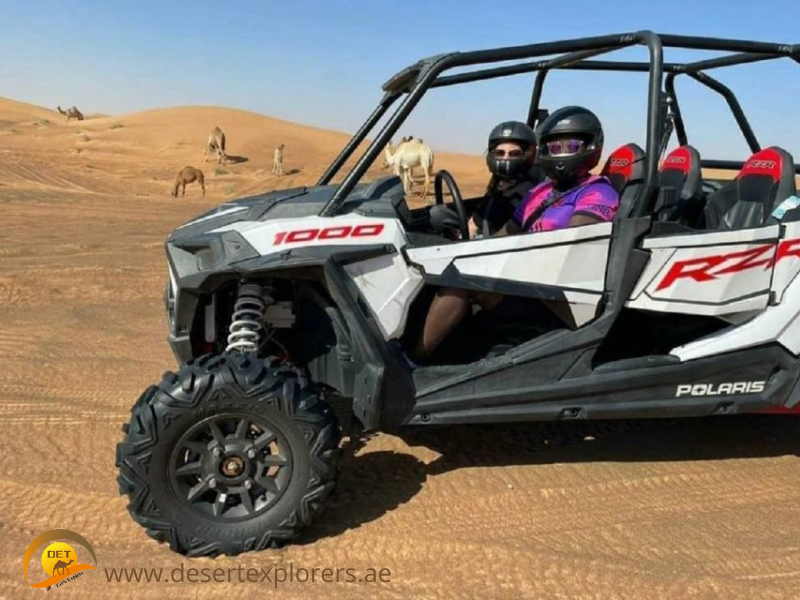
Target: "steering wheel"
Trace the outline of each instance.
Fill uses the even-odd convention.
[[[470,240],[467,213],[461,193],[452,175],[446,170],[442,169],[437,172],[434,181],[434,187],[435,201],[437,205],[444,205],[444,199],[442,185],[443,181],[447,184],[448,190],[452,197],[456,208],[459,220],[459,230],[463,240]]]

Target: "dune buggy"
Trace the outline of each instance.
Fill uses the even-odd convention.
[[[800,211],[795,197],[795,164],[785,149],[761,146],[732,91],[707,73],[715,68],[783,58],[800,61],[800,46],[641,32],[441,55],[417,62],[389,79],[379,104],[314,187],[289,189],[225,203],[175,230],[168,239],[169,282],[165,294],[170,344],[181,366],[139,397],[117,452],[120,491],[130,497],[129,512],[153,537],[190,556],[236,553],[280,545],[306,527],[335,486],[340,437],[356,428],[383,430],[461,423],[699,416],[796,411],[800,397]],[[526,121],[534,127],[548,113],[538,105],[547,76],[560,69],[635,72],[648,74],[646,145],[626,144],[609,155],[603,171],[622,195],[614,222],[501,238],[453,240],[431,225],[430,208],[410,210],[397,176],[360,181],[423,95],[434,88],[536,72]],[[560,319],[545,329],[534,318],[495,323],[479,310],[466,323],[471,335],[457,335],[428,364],[412,371],[394,347],[414,338],[437,286],[451,286],[537,299]],[[689,142],[674,85],[678,77],[690,78],[725,98],[751,151],[742,161],[704,160]],[[454,208],[464,232],[471,205],[449,172],[438,171],[435,181],[436,201]],[[720,51],[720,56],[688,63],[664,62],[664,48]],[[595,57],[636,44],[648,48],[649,62],[602,61]],[[339,184],[330,183],[374,128],[374,140]],[[703,180],[702,167],[733,169],[739,174],[726,184]],[[666,154],[674,135],[678,147]]]

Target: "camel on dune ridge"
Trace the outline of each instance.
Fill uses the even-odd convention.
[[[213,152],[217,153],[218,164],[225,164],[227,157],[225,153],[226,141],[225,134],[217,125],[212,131],[208,138],[205,151],[204,162],[207,162],[209,154]]]
[[[280,144],[274,151],[272,173],[280,176],[283,175],[283,155],[285,144]]]
[[[84,115],[74,106],[70,107],[65,111],[58,105],[57,109],[59,113],[67,117],[67,121],[74,118],[80,121],[84,120]]]
[[[177,174],[171,194],[173,197],[177,197],[179,189],[181,189],[181,196],[185,198],[185,193],[186,185],[195,182],[199,183],[204,198],[205,194],[204,175],[202,171],[190,166],[186,166]]]

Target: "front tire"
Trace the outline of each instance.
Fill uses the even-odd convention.
[[[335,486],[340,435],[333,411],[316,397],[300,370],[261,359],[253,355],[227,354],[190,361],[176,373],[166,373],[161,383],[146,390],[133,407],[130,424],[122,427],[126,437],[117,447],[119,493],[128,495],[130,515],[158,542],[169,542],[171,550],[191,556],[235,555],[247,551],[279,546],[295,537],[308,524]]]

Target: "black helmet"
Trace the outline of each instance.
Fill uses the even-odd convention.
[[[489,136],[486,163],[491,173],[501,178],[508,179],[520,179],[526,176],[533,163],[534,152],[536,147],[536,135],[530,126],[518,121],[505,121],[493,128]],[[494,149],[500,144],[506,142],[516,142],[523,148],[524,156],[517,158],[496,158],[493,154]]]
[[[597,116],[586,108],[575,106],[568,106],[556,110],[541,124],[537,131],[539,141],[538,146],[539,163],[546,176],[558,184],[569,184],[589,173],[599,162],[602,151],[604,138],[602,126]],[[581,140],[581,144],[576,143],[576,148],[564,148],[555,155],[548,144],[558,138],[570,138]]]

